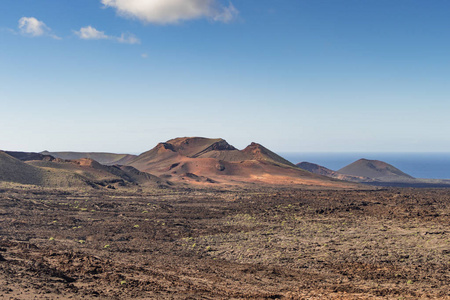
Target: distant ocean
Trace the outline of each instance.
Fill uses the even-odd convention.
[[[450,179],[450,153],[278,153],[284,158],[295,164],[305,161],[321,165],[333,170],[337,170],[361,158],[377,160],[383,161],[390,164],[404,172],[414,177],[419,178],[444,179]]]

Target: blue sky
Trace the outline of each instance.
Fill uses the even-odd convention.
[[[1,0],[0,8],[0,148],[7,150],[41,151],[48,150],[98,151],[139,153],[151,148],[158,142],[181,136],[221,137],[241,149],[254,140],[278,152],[405,152],[450,152],[450,1],[384,0],[351,1],[325,0],[147,0]]]

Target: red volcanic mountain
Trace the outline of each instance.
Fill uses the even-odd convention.
[[[347,187],[351,185],[302,170],[283,158],[259,144],[253,143],[241,151],[237,149],[222,139],[213,139],[197,137],[186,137],[173,139],[163,143],[159,143],[156,147],[142,154],[127,164],[141,171],[148,172],[174,181],[199,184],[211,182],[237,185],[243,183],[260,183],[282,185],[289,185],[296,184],[341,187]]]

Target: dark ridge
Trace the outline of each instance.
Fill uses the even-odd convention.
[[[56,158],[48,154],[44,154],[32,152],[28,152],[10,151],[5,151],[5,153],[13,157],[22,161],[41,160],[52,161]]]

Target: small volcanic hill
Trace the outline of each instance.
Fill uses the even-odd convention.
[[[186,137],[173,139],[163,143],[159,143],[156,147],[140,155],[127,164],[141,171],[150,172],[158,176],[175,181],[198,184],[217,183],[236,185],[244,183],[260,183],[280,185],[288,185],[297,184],[331,186],[343,186],[347,184],[337,181],[302,170],[283,158],[259,144],[253,143],[241,151],[237,149],[222,139],[213,139],[198,137]]]
[[[58,158],[66,160],[76,160],[86,158],[92,159],[104,165],[124,165],[135,158],[136,158],[136,155],[124,154],[107,153],[95,152],[54,152],[44,151],[39,154],[45,155],[49,155]]]
[[[377,180],[384,181],[410,180],[415,178],[387,163],[381,161],[375,160],[361,159],[344,167],[337,171],[343,174],[356,176],[367,177]]]
[[[278,155],[259,144],[255,143],[252,142],[250,145],[245,148],[242,152],[248,154],[252,159],[260,161],[265,161],[273,163],[277,165],[282,165],[286,166],[295,167],[295,165]]]
[[[300,168],[306,170],[312,173],[329,177],[341,180],[353,182],[367,182],[372,181],[372,179],[367,177],[348,175],[337,172],[320,165],[312,163],[306,162],[302,162],[295,165],[299,167]]]
[[[16,183],[27,184],[32,184],[37,185],[42,183],[44,174],[43,170],[29,165],[13,157],[2,151],[0,151],[0,181],[12,182]]]

